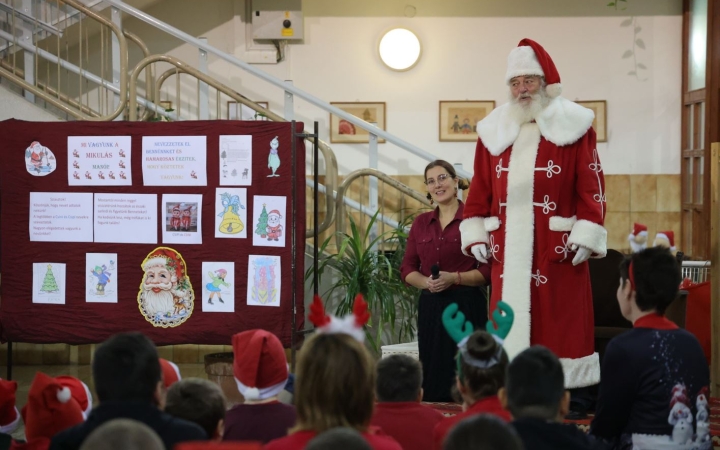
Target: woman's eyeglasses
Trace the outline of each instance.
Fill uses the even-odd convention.
[[[437,181],[434,179],[428,179],[424,182],[428,187],[432,187],[436,185],[440,185],[444,183],[451,176],[448,174],[442,174],[437,177]]]

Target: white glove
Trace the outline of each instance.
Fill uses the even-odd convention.
[[[475,244],[475,245],[471,247],[471,252],[478,261],[483,263],[487,263],[487,255],[488,253],[486,243]]]
[[[590,249],[573,244],[571,247],[572,250],[577,252],[572,262],[574,266],[578,265],[588,260],[593,252]]]

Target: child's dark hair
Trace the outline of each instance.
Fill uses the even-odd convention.
[[[508,356],[500,344],[487,331],[477,330],[469,337],[465,347],[467,354],[471,359],[479,361],[490,361],[494,359],[495,363],[487,368],[479,368],[467,361],[460,349],[460,372],[459,377],[461,382],[467,389],[467,394],[476,400],[497,394],[498,390],[505,386],[505,375],[508,364]]]
[[[407,355],[399,354],[395,354],[382,359],[377,363],[376,394],[379,402],[411,402],[417,400],[422,386],[422,368],[420,362]]]
[[[620,266],[620,273],[623,284],[630,280],[630,266],[632,262],[632,282],[636,295],[636,303],[642,312],[654,310],[663,315],[666,309],[677,297],[681,280],[681,270],[676,259],[667,248],[659,247],[651,247],[624,259]]]
[[[225,418],[226,402],[223,392],[218,385],[208,380],[196,378],[186,378],[175,383],[168,389],[165,410],[170,415],[196,423],[204,429],[208,437],[212,439],[218,428],[218,424]]]
[[[522,441],[513,427],[500,419],[496,416],[489,414],[480,414],[463,420],[453,427],[443,443],[443,450],[522,450],[523,446]]]
[[[508,366],[507,373],[506,387],[508,404],[507,408],[515,419],[530,417],[547,420],[553,420],[558,414],[561,401],[565,392],[563,368],[557,356],[545,347],[539,346],[533,346],[518,354]]]

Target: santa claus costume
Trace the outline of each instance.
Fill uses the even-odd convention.
[[[595,257],[605,257],[607,234],[603,224],[606,209],[603,173],[596,148],[596,135],[592,128],[593,112],[561,97],[560,77],[550,56],[540,45],[525,38],[509,54],[506,82],[516,77],[543,76],[546,87],[539,101],[542,106],[531,120],[527,118],[521,106],[512,102],[499,107],[477,124],[478,136],[474,164],[474,175],[460,228],[463,251],[484,262],[485,258],[474,247],[485,244],[492,267],[491,311],[502,298],[515,310],[515,323],[505,342],[505,348],[511,358],[530,345],[545,345],[562,360],[567,388],[578,388],[598,384],[600,376],[599,357],[594,351],[594,321],[588,264],[583,261],[591,254]]]

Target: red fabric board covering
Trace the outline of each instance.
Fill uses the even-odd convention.
[[[686,330],[695,335],[702,347],[708,363],[711,361],[711,299],[710,281],[702,283],[697,284],[684,288],[688,293],[686,307]]]
[[[1,338],[17,342],[85,344],[101,342],[117,332],[139,331],[147,335],[158,345],[181,344],[230,344],[232,334],[259,327],[276,334],[286,347],[290,345],[292,327],[291,234],[294,230],[297,244],[295,289],[297,296],[296,329],[304,329],[303,279],[305,226],[305,147],[302,139],[297,138],[296,186],[292,188],[291,123],[226,121],[140,122],[63,122],[49,123],[27,122],[11,119],[0,123],[1,162],[0,167],[0,261],[2,273],[0,316]],[[130,244],[29,242],[29,192],[158,193],[158,244]],[[153,327],[140,312],[137,297],[144,273],[141,265],[147,254],[160,245],[175,248],[184,258],[195,294],[194,309],[190,318],[175,328]],[[214,237],[215,196],[219,181],[219,135],[253,135],[252,185],[247,187],[247,239],[219,239]],[[207,135],[207,186],[144,186],[142,172],[142,136],[186,136]],[[68,186],[67,171],[68,157],[67,136],[104,136],[132,136],[132,186]],[[203,194],[202,245],[163,244],[161,200],[163,194]],[[287,196],[286,247],[256,247],[252,245],[253,195]],[[280,307],[246,306],[248,259],[250,255],[280,255],[282,283]],[[233,261],[235,265],[235,313],[202,313],[202,261]],[[118,253],[117,275],[113,281],[119,283],[117,303],[85,303],[86,253]],[[32,304],[32,266],[34,262],[66,263],[66,305]],[[57,159],[57,169],[45,177],[33,177],[25,169],[25,149],[34,141],[38,141],[52,151]],[[269,178],[268,157],[271,141],[276,135],[279,139],[280,177]],[[292,191],[296,196],[296,217],[292,217]],[[296,131],[301,132],[304,124],[296,122]]]

